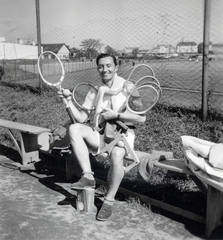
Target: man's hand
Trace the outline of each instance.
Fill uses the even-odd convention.
[[[69,89],[62,89],[62,90],[57,92],[59,96],[66,105],[72,98],[72,94]]]
[[[118,118],[117,117],[118,113],[115,111],[109,108],[102,108],[101,116],[105,119],[107,120],[112,119]]]

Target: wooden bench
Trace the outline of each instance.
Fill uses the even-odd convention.
[[[206,228],[206,236],[210,236],[214,230],[214,229],[223,224],[223,192],[217,189],[209,184],[205,184],[198,178],[194,175],[194,173],[187,168],[183,161],[179,160],[166,160],[162,162],[157,162],[154,166],[172,171],[181,173],[185,174],[189,174],[198,187],[203,193],[206,197],[206,217],[204,218],[198,215],[194,215],[193,220],[200,222],[205,224]]]
[[[165,203],[151,198],[147,199],[151,204],[160,208],[171,212],[195,221],[205,224],[206,228],[206,236],[210,236],[215,228],[223,223],[223,192],[208,184],[204,184],[200,179],[196,177],[192,171],[185,165],[184,161],[177,159],[166,159],[154,162],[153,166],[162,169],[190,176],[202,192],[206,197],[206,216],[204,217],[186,210]],[[136,152],[139,157],[140,161],[145,161],[152,155],[150,154],[137,151]],[[139,171],[140,173],[140,168]]]
[[[47,128],[44,128],[26,124],[7,120],[0,119],[0,127],[7,129],[8,132],[14,144],[22,159],[22,165],[26,167],[29,167],[31,163],[33,163],[39,161],[39,151],[40,147],[38,141],[38,135],[45,132],[51,132],[51,130]],[[20,137],[20,145],[16,139],[15,135],[12,130],[16,130],[19,133]]]

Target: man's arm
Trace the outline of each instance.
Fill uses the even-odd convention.
[[[140,123],[144,123],[146,119],[146,116],[144,115],[140,115],[132,113],[127,110],[125,112],[121,113],[119,113],[109,108],[103,108],[103,110],[101,114],[102,117],[107,120],[114,119],[118,119],[123,121],[123,122]]]
[[[82,123],[86,122],[86,121],[88,117],[88,115],[86,111],[81,110],[79,111],[76,107],[72,102],[73,101],[70,101],[67,103],[70,108],[72,113],[74,117],[77,122]]]
[[[119,119],[125,122],[138,123],[144,123],[146,120],[146,115],[141,115],[132,113],[127,110],[125,112],[121,113],[119,113]]]
[[[72,114],[76,122],[82,123],[86,122],[87,118],[88,120],[88,115],[87,111],[86,111],[81,110],[80,112],[72,102],[71,99],[72,99],[71,95],[66,96],[65,94],[64,96],[62,92],[58,92],[59,96],[62,100],[66,106],[66,107],[70,109],[71,113],[71,116]]]

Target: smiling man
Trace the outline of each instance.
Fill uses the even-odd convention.
[[[145,120],[145,116],[133,114],[126,110],[125,103],[127,97],[127,93],[124,87],[125,79],[117,75],[118,66],[115,56],[107,54],[101,54],[96,58],[97,68],[102,82],[102,86],[105,86],[112,90],[123,89],[115,95],[104,95],[102,101],[102,108],[103,110],[100,114],[100,122],[118,119],[122,121],[129,126],[127,139],[129,143],[133,148],[135,136],[132,123],[143,123]],[[69,133],[73,152],[83,172],[82,176],[79,181],[72,184],[71,189],[95,188],[96,183],[94,177],[89,157],[89,152],[96,156],[106,144],[105,139],[106,138],[105,133],[101,134],[97,131],[85,123],[88,118],[89,112],[83,110],[79,111],[70,100],[69,105],[75,118],[76,122],[70,126]],[[103,204],[96,218],[101,221],[106,220],[112,215],[112,208],[115,201],[115,196],[124,175],[123,159],[127,153],[125,148],[117,146],[114,146],[111,151],[109,156],[111,162],[107,178],[107,192],[104,198]],[[98,96],[96,94],[93,99],[89,99],[83,103],[91,105],[95,103]]]

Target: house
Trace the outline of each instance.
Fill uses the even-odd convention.
[[[139,49],[137,53],[137,56],[138,58],[142,58],[149,54],[151,52],[147,49]]]
[[[193,53],[197,53],[198,51],[198,45],[194,42],[179,42],[176,47],[176,52],[179,53],[189,53],[189,54]]]
[[[158,56],[167,58],[168,57],[174,56],[174,55],[176,52],[175,46],[174,48],[172,45],[168,45],[160,44],[162,45],[158,45],[151,50],[151,54]]]
[[[127,56],[129,56],[133,55],[133,53],[138,51],[139,48],[137,47],[124,47],[123,53]]]
[[[41,44],[41,45],[43,48],[44,53],[46,51],[50,51],[58,55],[60,59],[69,59],[70,52],[66,44],[62,43],[59,43],[55,44]]]

